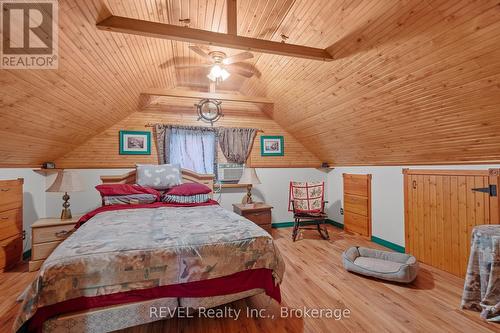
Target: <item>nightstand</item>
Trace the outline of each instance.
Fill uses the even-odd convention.
[[[32,244],[31,249],[31,259],[29,263],[29,271],[33,271],[38,270],[45,260],[60,243],[69,236],[81,216],[77,216],[66,220],[62,220],[59,218],[43,218],[38,220],[31,226],[32,230],[32,236],[31,240]]]
[[[250,220],[271,234],[271,211],[273,207],[264,203],[254,203],[252,204],[233,204],[233,208],[234,212]]]

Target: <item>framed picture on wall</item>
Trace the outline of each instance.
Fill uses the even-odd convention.
[[[147,131],[134,131],[121,130],[119,133],[119,151],[120,155],[151,155],[151,132]]]
[[[261,156],[283,156],[284,154],[284,140],[283,136],[262,136],[260,137],[261,143]]]

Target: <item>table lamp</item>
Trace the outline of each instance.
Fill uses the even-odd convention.
[[[62,198],[64,200],[63,204],[63,208],[61,214],[61,220],[68,219],[72,218],[69,201],[70,197],[67,192],[80,192],[85,190],[80,179],[77,173],[68,171],[63,171],[58,173],[56,178],[54,182],[45,192],[63,192],[64,194]]]
[[[251,191],[253,185],[256,185],[261,184],[260,180],[257,175],[255,169],[256,168],[245,168],[243,172],[242,176],[239,181],[239,184],[248,184],[247,189],[247,195],[243,198],[242,203],[247,204],[252,204],[253,202]]]

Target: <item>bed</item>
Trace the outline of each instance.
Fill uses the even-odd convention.
[[[152,315],[151,308],[166,307],[173,309],[183,308],[214,307],[264,292],[276,301],[280,301],[279,284],[283,278],[284,263],[270,235],[258,226],[242,217],[221,207],[213,201],[209,204],[180,207],[160,203],[130,207],[106,206],[87,215],[78,229],[54,250],[41,267],[35,281],[24,291],[22,308],[17,318],[14,330],[25,329],[29,331],[60,332],[111,331],[168,318],[170,312],[163,316]],[[213,188],[213,176],[197,174],[183,169],[182,174],[183,182],[198,182]],[[101,176],[103,184],[116,183],[129,184],[135,182],[135,170],[121,176]]]

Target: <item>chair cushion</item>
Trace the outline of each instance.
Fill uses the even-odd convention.
[[[364,275],[386,280],[405,283],[411,282],[416,278],[418,271],[418,262],[414,256],[407,254],[385,251],[361,247],[350,247],[342,255],[344,268],[349,271]]]
[[[328,217],[327,214],[323,213],[298,213],[294,215],[295,217],[312,218],[326,218]]]
[[[323,208],[324,196],[324,182],[294,182],[290,182],[289,199],[289,211],[294,211],[297,213],[321,213]]]

